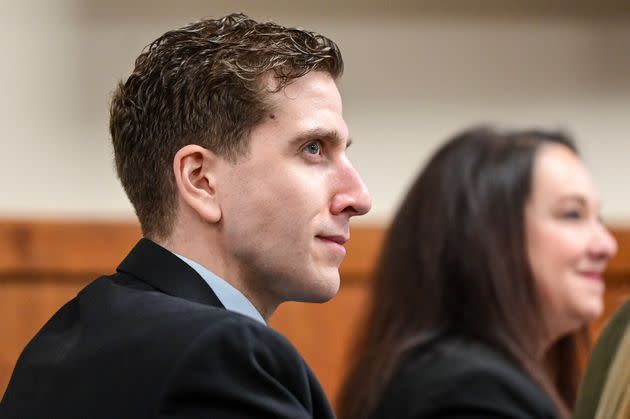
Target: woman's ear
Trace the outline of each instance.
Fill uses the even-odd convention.
[[[216,170],[220,157],[211,151],[198,145],[190,144],[179,149],[173,160],[173,169],[175,177],[177,191],[181,199],[204,220],[210,223],[216,223],[220,220],[222,215],[216,192]]]

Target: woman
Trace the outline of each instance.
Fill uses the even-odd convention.
[[[573,142],[563,134],[537,131],[503,132],[481,127],[459,134],[438,150],[409,191],[390,228],[375,275],[369,312],[355,351],[357,355],[339,398],[341,419],[392,418],[567,418],[574,402],[579,378],[579,348],[588,343],[586,324],[603,313],[603,284],[602,275],[607,262],[616,252],[616,242],[600,222],[598,196],[591,179],[577,155]]]

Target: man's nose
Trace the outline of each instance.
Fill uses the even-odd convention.
[[[339,169],[339,185],[331,203],[331,212],[336,215],[346,212],[350,216],[358,216],[366,214],[371,208],[372,203],[370,194],[365,184],[352,164],[346,159]]]

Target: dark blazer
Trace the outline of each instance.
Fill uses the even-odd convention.
[[[593,419],[597,410],[602,392],[606,383],[606,379],[612,362],[613,362],[620,344],[627,330],[630,319],[630,301],[628,301],[617,311],[607,324],[600,336],[591,354],[588,364],[587,369],[580,387],[573,416],[576,419]]]
[[[20,357],[0,406],[0,419],[131,418],[332,418],[333,414],[323,391],[310,369],[288,340],[270,328],[250,318],[225,310],[210,288],[196,272],[176,256],[149,240],[142,239],[119,266],[115,275],[97,278],[56,313],[26,347]]]
[[[485,345],[454,336],[441,336],[414,350],[402,363],[391,379],[377,408],[374,419],[388,418],[405,419],[444,419],[448,418],[475,419],[509,418],[518,419],[547,419],[556,418],[554,405],[545,393],[527,376],[505,358]]]

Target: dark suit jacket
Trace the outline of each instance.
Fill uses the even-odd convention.
[[[610,366],[616,356],[617,350],[626,332],[630,318],[630,301],[628,301],[618,310],[608,323],[599,338],[591,354],[587,369],[578,393],[578,397],[573,415],[574,419],[591,419],[595,417],[601,394],[605,385]]]
[[[413,351],[395,372],[387,387],[373,419],[389,418],[404,419],[444,419],[448,418],[475,419],[511,418],[516,419],[547,419],[556,418],[554,405],[545,393],[527,376],[504,357],[484,345],[453,336],[441,336]]]
[[[288,341],[270,328],[256,321],[224,309],[210,288],[196,272],[176,256],[151,241],[143,239],[134,248],[112,276],[98,278],[58,311],[26,347],[20,357],[0,406],[0,419],[131,418],[333,418],[332,411],[318,382],[302,358]]]

